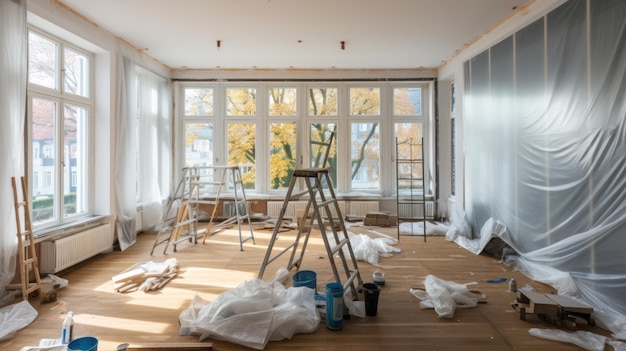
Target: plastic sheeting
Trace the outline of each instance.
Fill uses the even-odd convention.
[[[424,281],[425,290],[414,288],[410,289],[410,293],[417,298],[421,300],[420,304],[420,308],[425,309],[433,308],[440,318],[453,318],[457,308],[468,308],[475,307],[478,302],[479,295],[472,293],[466,286],[476,284],[475,282],[471,283],[463,284],[443,280],[432,275],[427,275]]]
[[[621,338],[626,338],[626,282],[624,249],[626,242],[626,104],[626,2],[619,0],[589,1],[571,0],[465,63],[465,114],[464,119],[465,213],[451,217],[465,238],[486,241],[485,236],[497,235],[519,254],[507,260],[534,279],[553,284],[593,306],[596,321]],[[480,231],[489,220],[503,224],[494,230]],[[471,230],[464,231],[463,219],[470,223]],[[480,232],[481,239],[471,234]]]
[[[22,301],[22,302],[12,305],[0,309],[0,341],[13,337],[16,332],[32,323],[38,317],[38,312],[32,307],[28,301]]]
[[[256,349],[264,349],[268,342],[291,338],[295,333],[310,333],[315,331],[320,321],[320,316],[315,306],[314,295],[314,290],[306,287],[294,287],[286,288],[278,282],[266,282],[259,279],[251,279],[233,289],[218,295],[214,301],[210,303],[197,296],[193,300],[190,306],[180,314],[181,335],[200,335],[200,341],[210,337],[216,339],[224,340]]]

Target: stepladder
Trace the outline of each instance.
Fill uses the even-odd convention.
[[[240,250],[243,251],[243,244],[250,239],[255,245],[255,241],[250,214],[250,206],[245,193],[245,188],[242,177],[240,168],[237,166],[197,166],[199,176],[196,180],[199,191],[199,195],[195,201],[199,204],[207,204],[212,206],[211,215],[204,231],[203,244],[205,243],[207,238],[235,224],[236,224],[238,232],[240,245]],[[219,223],[217,221],[217,210],[220,205],[227,218]],[[247,222],[249,233],[248,237],[244,235],[242,230],[245,222]]]
[[[29,202],[27,197],[28,189],[25,177],[21,177],[20,181],[21,193],[21,201],[16,180],[14,176],[11,178],[14,200],[14,207],[18,240],[18,255],[21,284],[21,288],[23,300],[27,301],[30,294],[37,292],[40,302],[43,302],[43,293],[39,269],[39,265],[33,236]],[[31,272],[34,279],[33,283],[30,282]]]
[[[169,196],[162,215],[160,227],[156,237],[150,254],[153,255],[154,251],[157,246],[164,245],[163,253],[164,255],[171,244],[175,253],[177,250],[177,246],[180,242],[190,240],[197,244],[197,218],[198,208],[197,203],[198,189],[194,187],[198,177],[197,172],[193,167],[184,167],[182,171],[181,179],[171,196]]]
[[[312,230],[317,230],[322,238],[335,281],[343,285],[344,291],[351,290],[352,297],[356,299],[358,290],[363,284],[359,269],[332,185],[327,168],[312,168],[308,169],[295,169],[286,196],[270,240],[258,277],[262,279],[266,269],[269,265],[285,254],[290,255],[286,269],[290,271],[301,267]],[[300,223],[294,241],[281,250],[274,252],[274,248],[282,222],[285,220],[285,215],[290,201],[294,201],[302,198],[307,198],[307,203]],[[302,191],[293,193],[300,180],[303,184]]]

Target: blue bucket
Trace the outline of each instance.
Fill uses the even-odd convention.
[[[74,340],[69,343],[67,347],[69,351],[97,351],[98,339],[94,337],[82,337]]]
[[[310,288],[316,291],[316,272],[311,270],[303,270],[295,273],[293,277],[293,284],[292,282],[293,287],[302,287],[302,286]]]

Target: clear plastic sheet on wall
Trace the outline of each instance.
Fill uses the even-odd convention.
[[[623,253],[626,243],[626,2],[619,0],[592,1],[570,0],[496,45],[466,62],[464,145],[466,173],[465,213],[453,220],[462,228],[463,219],[471,225],[471,232],[462,234],[469,239],[480,239],[470,233],[493,234],[480,231],[489,220],[502,223],[505,230],[496,234],[518,253],[508,261],[518,266],[528,275],[539,280],[545,279],[594,306],[596,320],[621,338],[626,338],[626,257]]]

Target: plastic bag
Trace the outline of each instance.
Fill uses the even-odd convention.
[[[528,330],[530,334],[537,337],[549,340],[571,343],[587,350],[594,351],[603,351],[606,340],[606,337],[586,331],[579,330],[571,333],[556,329],[546,329],[532,328]]]
[[[420,305],[422,309],[434,308],[440,318],[453,318],[456,308],[467,308],[476,307],[478,300],[475,295],[467,289],[467,285],[474,283],[461,284],[440,279],[432,275],[427,275],[424,281],[425,286],[425,290],[417,289],[410,289],[410,293],[421,300]]]
[[[180,335],[199,335],[200,341],[209,337],[227,341],[256,349],[263,349],[270,340],[290,339],[295,333],[310,333],[316,330],[320,320],[319,314],[315,306],[314,295],[314,290],[306,287],[293,287],[286,289],[279,281],[284,272],[279,271],[276,277],[268,283],[258,279],[249,280],[236,287],[217,296],[214,301],[208,302],[197,296],[193,300],[190,306],[179,314],[180,330]]]
[[[16,332],[32,323],[38,317],[38,312],[32,307],[28,301],[22,301],[22,302],[12,305],[0,309],[0,340],[4,340],[13,337]]]

